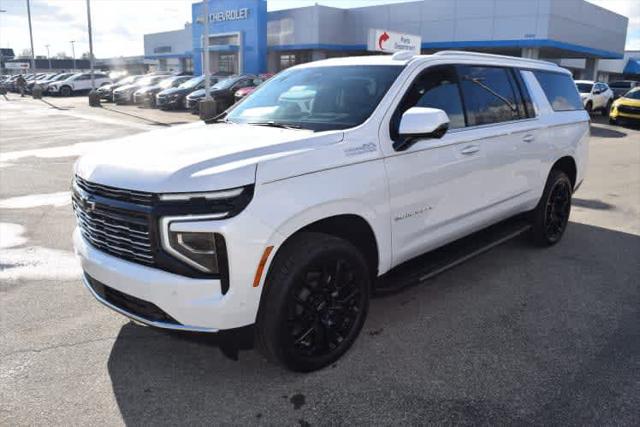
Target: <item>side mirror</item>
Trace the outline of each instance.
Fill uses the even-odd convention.
[[[446,112],[440,109],[421,107],[412,107],[403,114],[400,121],[399,130],[399,140],[394,142],[393,147],[396,151],[403,151],[407,149],[420,139],[431,138],[442,138],[448,129],[450,121]]]

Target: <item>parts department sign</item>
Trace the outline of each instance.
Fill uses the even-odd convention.
[[[421,36],[378,29],[372,29],[369,31],[368,46],[368,51],[374,51],[392,53],[403,51],[410,51],[420,55],[421,49]]]

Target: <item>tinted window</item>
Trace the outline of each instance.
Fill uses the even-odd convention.
[[[565,74],[542,71],[533,71],[554,111],[563,111],[580,110],[584,108],[576,87],[571,77]]]
[[[509,69],[495,67],[459,66],[460,83],[465,104],[468,126],[474,126],[509,121],[518,119],[522,116],[519,107],[520,101],[515,92],[515,83]]]
[[[452,129],[465,127],[465,120],[457,77],[454,67],[450,66],[437,67],[430,68],[419,76],[407,92],[393,118],[391,125],[391,135],[392,139],[396,139],[400,120],[403,113],[414,106],[436,108],[445,111],[449,117],[450,123],[448,128]]]
[[[577,83],[576,85],[580,93],[591,93],[591,92],[593,88],[593,84],[585,83]]]
[[[370,116],[404,67],[399,65],[385,66],[367,65],[369,66],[333,66],[311,67],[286,70],[266,82],[243,102],[230,112],[227,118],[231,122],[278,125],[289,125],[318,131],[350,128],[361,124]]]

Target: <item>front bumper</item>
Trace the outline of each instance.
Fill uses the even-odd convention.
[[[156,106],[160,108],[177,108],[175,107],[181,108],[184,106],[184,102],[185,98],[182,96],[171,97],[167,96],[156,96],[155,98],[156,102]]]
[[[95,298],[108,307],[139,322],[166,329],[215,332],[220,328],[214,326],[218,321],[221,308],[228,304],[222,293],[220,280],[212,279],[193,279],[127,261],[107,254],[91,246],[81,235],[80,231],[76,228],[73,238],[76,255],[80,258],[82,268],[85,274],[83,281]],[[108,301],[97,293],[89,283],[91,279],[122,293],[155,305],[178,323],[170,323],[151,319]]]
[[[612,107],[610,114],[610,119],[624,119],[629,120],[640,121],[640,107],[633,107],[621,105]]]
[[[113,96],[113,102],[117,104],[127,104],[132,102],[132,94],[130,93],[120,93],[114,92],[112,98]]]

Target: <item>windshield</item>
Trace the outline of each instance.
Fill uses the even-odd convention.
[[[591,93],[593,86],[593,84],[585,83],[577,83],[577,87],[579,92],[582,93]]]
[[[135,82],[137,86],[145,86],[153,84],[167,77],[165,76],[148,76],[150,77],[145,77]]]
[[[122,85],[127,85],[132,83],[136,81],[137,80],[137,76],[129,76],[117,82],[117,84]]]
[[[238,79],[236,78],[223,78],[225,79],[219,81],[214,85],[212,86],[211,90],[221,90],[230,88]]]
[[[626,93],[624,96],[624,98],[639,100],[640,100],[640,88],[634,88]]]
[[[236,123],[261,123],[284,124],[316,131],[351,128],[364,122],[372,113],[404,67],[399,65],[341,66],[316,67],[286,70],[266,82],[229,113],[227,120]]]
[[[169,78],[167,78],[163,80],[159,83],[160,88],[165,89],[173,87],[173,83],[179,78],[173,77]]]
[[[190,89],[196,87],[199,83],[203,81],[203,76],[200,76],[192,78],[191,79],[183,83],[179,86],[179,88],[186,89]]]

